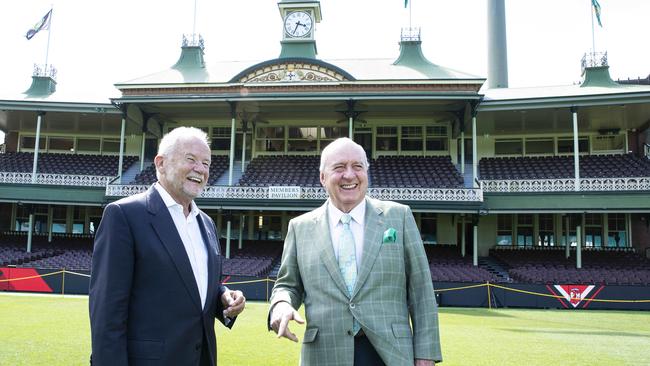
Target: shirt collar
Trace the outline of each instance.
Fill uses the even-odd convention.
[[[365,213],[366,207],[366,201],[364,197],[364,200],[352,209],[349,213],[353,220],[359,224],[363,224],[364,220]],[[345,213],[340,210],[334,206],[330,200],[328,200],[328,209],[329,217],[331,221],[330,222],[337,226],[341,218]]]
[[[158,192],[163,200],[163,201],[168,209],[175,207],[175,209],[180,209],[182,213],[183,208],[181,204],[177,203],[166,190],[163,186],[157,182],[154,183],[154,187]],[[192,200],[190,204],[190,216],[194,217],[199,214],[198,208],[193,200]]]

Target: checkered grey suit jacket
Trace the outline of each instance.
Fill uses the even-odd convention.
[[[301,365],[329,365],[344,366],[353,364],[353,351],[354,339],[351,333],[353,317],[357,319],[365,333],[387,365],[413,365],[415,358],[441,361],[437,308],[428,263],[417,226],[409,207],[393,202],[376,200],[366,197],[366,207],[363,256],[353,295],[349,296],[338,266],[333,249],[328,225],[327,204],[291,220],[285,241],[281,267],[271,297],[271,306],[280,301],[289,302],[296,310],[304,303],[307,323],[301,354]],[[396,241],[384,240],[384,232],[390,228],[396,229]]]

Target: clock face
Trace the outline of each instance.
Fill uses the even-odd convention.
[[[297,38],[304,37],[309,35],[313,24],[311,16],[307,12],[301,11],[294,11],[287,14],[284,25],[286,34],[291,37]]]

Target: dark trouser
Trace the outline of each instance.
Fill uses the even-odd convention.
[[[354,339],[354,366],[384,366],[384,363],[369,340],[365,335],[357,335]]]

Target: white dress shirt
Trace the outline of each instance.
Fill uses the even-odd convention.
[[[178,204],[165,189],[161,184],[157,183],[154,185],[167,207],[176,227],[185,249],[197,284],[202,306],[205,306],[207,291],[208,274],[207,251],[197,219],[198,219],[199,211],[193,200],[191,203],[191,211],[186,218],[184,214],[182,205]]]
[[[364,223],[366,207],[366,201],[365,199],[352,209],[349,214],[353,218],[350,222],[350,226],[355,242],[355,256],[357,267],[357,273],[360,269],[361,261],[363,252],[364,234]],[[343,229],[343,225],[340,220],[344,213],[337,208],[328,199],[328,205],[327,209],[329,221],[330,233],[335,255],[338,261],[339,251],[339,240]]]

